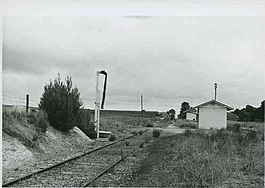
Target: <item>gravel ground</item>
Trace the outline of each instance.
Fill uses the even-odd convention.
[[[35,156],[35,158],[34,162],[30,161],[23,163],[19,168],[13,169],[3,169],[2,177],[3,183],[6,183],[13,180],[26,175],[55,164],[59,162],[63,161],[67,159],[81,154],[85,152],[106,144],[109,142],[92,142],[87,146],[85,147],[83,146],[79,148],[69,149],[62,149],[56,153],[50,154],[41,155],[41,153],[36,152],[34,156]]]
[[[141,164],[148,155],[149,154],[147,148],[149,146],[154,142],[154,140],[151,136],[151,132],[149,131],[145,136],[141,142],[141,143],[145,142],[144,143],[143,147],[138,146],[134,152],[128,157],[123,161],[118,164],[98,179],[92,184],[89,186],[94,187],[132,187],[133,185],[127,183],[131,182],[135,172],[141,167]]]
[[[84,184],[97,174],[108,167],[111,164],[121,158],[121,156],[129,153],[135,148],[139,147],[140,143],[146,140],[145,137],[145,132],[142,136],[138,135],[125,141],[119,142],[119,143],[106,148],[102,150],[99,150],[94,153],[89,154],[76,160],[64,164],[57,167],[44,172],[40,174],[37,174],[30,178],[20,182],[18,182],[11,186],[20,187],[25,187],[23,186],[32,187],[44,187],[42,186],[49,187],[76,187],[80,186]],[[94,144],[96,148],[99,143],[101,142],[97,142]],[[109,142],[105,142],[106,145]]]

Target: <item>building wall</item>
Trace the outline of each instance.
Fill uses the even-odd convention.
[[[196,120],[196,114],[188,113],[186,113],[186,119],[189,120],[194,120],[192,119]]]
[[[211,127],[220,129],[221,128],[226,128],[227,126],[227,109],[218,105],[212,105],[210,104],[199,108],[199,128],[208,129]]]

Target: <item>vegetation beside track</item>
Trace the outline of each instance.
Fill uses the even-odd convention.
[[[142,161],[140,167],[134,171],[133,175],[125,185],[132,187],[148,187],[152,186],[157,187],[196,187],[200,186],[213,187],[263,187],[264,181],[264,153],[263,149],[264,145],[262,140],[258,136],[250,135],[240,132],[235,133],[224,130],[213,130],[208,132],[202,131],[195,133],[188,131],[184,134],[174,135],[175,136],[157,138],[154,143],[147,148],[148,152],[148,156]]]

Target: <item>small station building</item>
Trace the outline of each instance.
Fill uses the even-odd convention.
[[[227,128],[227,111],[232,110],[233,108],[227,105],[222,103],[215,100],[210,100],[210,101],[203,103],[194,107],[196,110],[197,115],[198,113],[198,128],[204,129],[215,128],[219,129],[223,128]]]

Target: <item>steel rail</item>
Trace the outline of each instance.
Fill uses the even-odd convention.
[[[97,179],[99,178],[115,166],[125,159],[129,156],[135,151],[136,151],[137,148],[135,148],[134,150],[123,156],[120,156],[120,159],[119,159],[115,161],[110,165],[95,176],[89,181],[84,185],[81,184],[84,182],[80,183],[80,187],[87,187],[91,184]],[[149,137],[149,139],[151,138],[153,137]],[[148,130],[143,131],[145,132]]]
[[[86,155],[90,154],[97,151],[108,147],[116,144],[123,141],[131,138],[137,136],[137,134],[133,135],[131,135],[127,137],[111,143],[104,146],[99,146],[101,147],[96,148],[84,153],[77,156],[75,156],[66,160],[50,166],[48,167],[37,171],[29,174],[17,179],[11,181],[6,183],[2,184],[2,187],[7,187],[12,185],[18,182],[29,178],[37,174],[39,174],[43,172],[47,171],[53,168],[57,167],[66,163],[85,156]],[[142,132],[144,132],[148,131],[148,129],[147,129]]]
[[[105,169],[103,170],[95,176],[88,182],[84,185],[82,185],[83,181],[80,185],[80,187],[87,187],[93,182],[100,177],[110,170],[112,168],[122,161],[135,151],[137,149],[134,149],[134,150],[130,152],[124,156],[120,156],[120,159],[119,159],[115,161]]]

